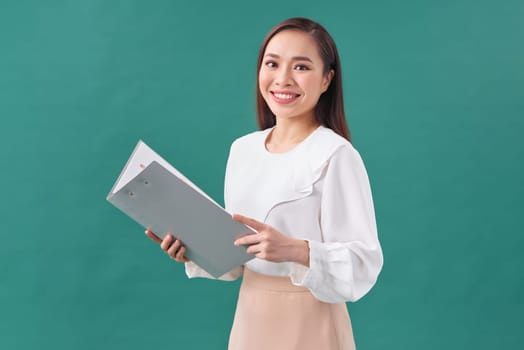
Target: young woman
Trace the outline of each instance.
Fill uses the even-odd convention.
[[[257,117],[261,131],[251,133],[238,139],[232,144],[226,170],[225,189],[225,206],[235,219],[255,229],[258,233],[237,239],[233,244],[244,247],[257,257],[220,278],[233,279],[243,276],[235,317],[229,340],[229,349],[249,350],[258,349],[316,349],[355,349],[350,321],[345,302],[358,300],[372,288],[384,263],[378,239],[372,197],[367,174],[360,156],[351,143],[344,113],[340,62],[334,41],[321,25],[305,18],[293,18],[276,25],[267,35],[260,48],[258,63]],[[150,231],[145,231],[148,236],[159,243],[162,249],[175,260],[186,264],[186,272],[189,277],[211,277],[207,273],[184,256],[185,246],[169,234],[162,240]]]

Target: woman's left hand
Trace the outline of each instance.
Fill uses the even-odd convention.
[[[254,255],[258,258],[274,262],[296,262],[309,267],[309,246],[307,241],[289,237],[283,234],[274,228],[268,225],[251,218],[245,217],[238,214],[233,214],[232,218],[236,221],[244,224],[258,231],[254,234],[250,234],[237,239],[234,243],[237,246],[247,246],[246,252]]]

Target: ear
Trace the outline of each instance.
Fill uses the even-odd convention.
[[[328,73],[324,75],[322,83],[322,93],[323,93],[328,89],[331,82],[335,74],[334,70],[332,68]]]

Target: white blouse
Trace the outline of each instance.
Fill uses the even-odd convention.
[[[240,214],[268,224],[288,236],[308,241],[310,252],[310,268],[294,262],[275,263],[256,258],[244,264],[252,271],[273,276],[289,276],[293,284],[308,288],[315,297],[321,301],[333,303],[358,300],[366,294],[375,283],[383,264],[382,251],[378,240],[372,196],[367,174],[360,155],[349,142],[328,128],[321,126],[291,151],[284,153],[269,153],[265,147],[265,141],[271,129],[254,132],[238,139],[232,144],[226,170],[225,189],[225,204],[227,212]],[[192,262],[185,265],[188,277],[213,277]],[[223,275],[220,279],[232,280],[241,276],[243,269],[239,267]]]

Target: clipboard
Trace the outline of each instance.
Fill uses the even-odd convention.
[[[108,201],[145,228],[149,228],[159,236],[169,232],[182,241],[186,248],[185,256],[216,278],[254,258],[253,254],[247,254],[244,247],[237,247],[232,244],[240,236],[255,233],[251,228],[232,219],[230,214],[176,169],[140,140],[115,184],[107,197]]]

